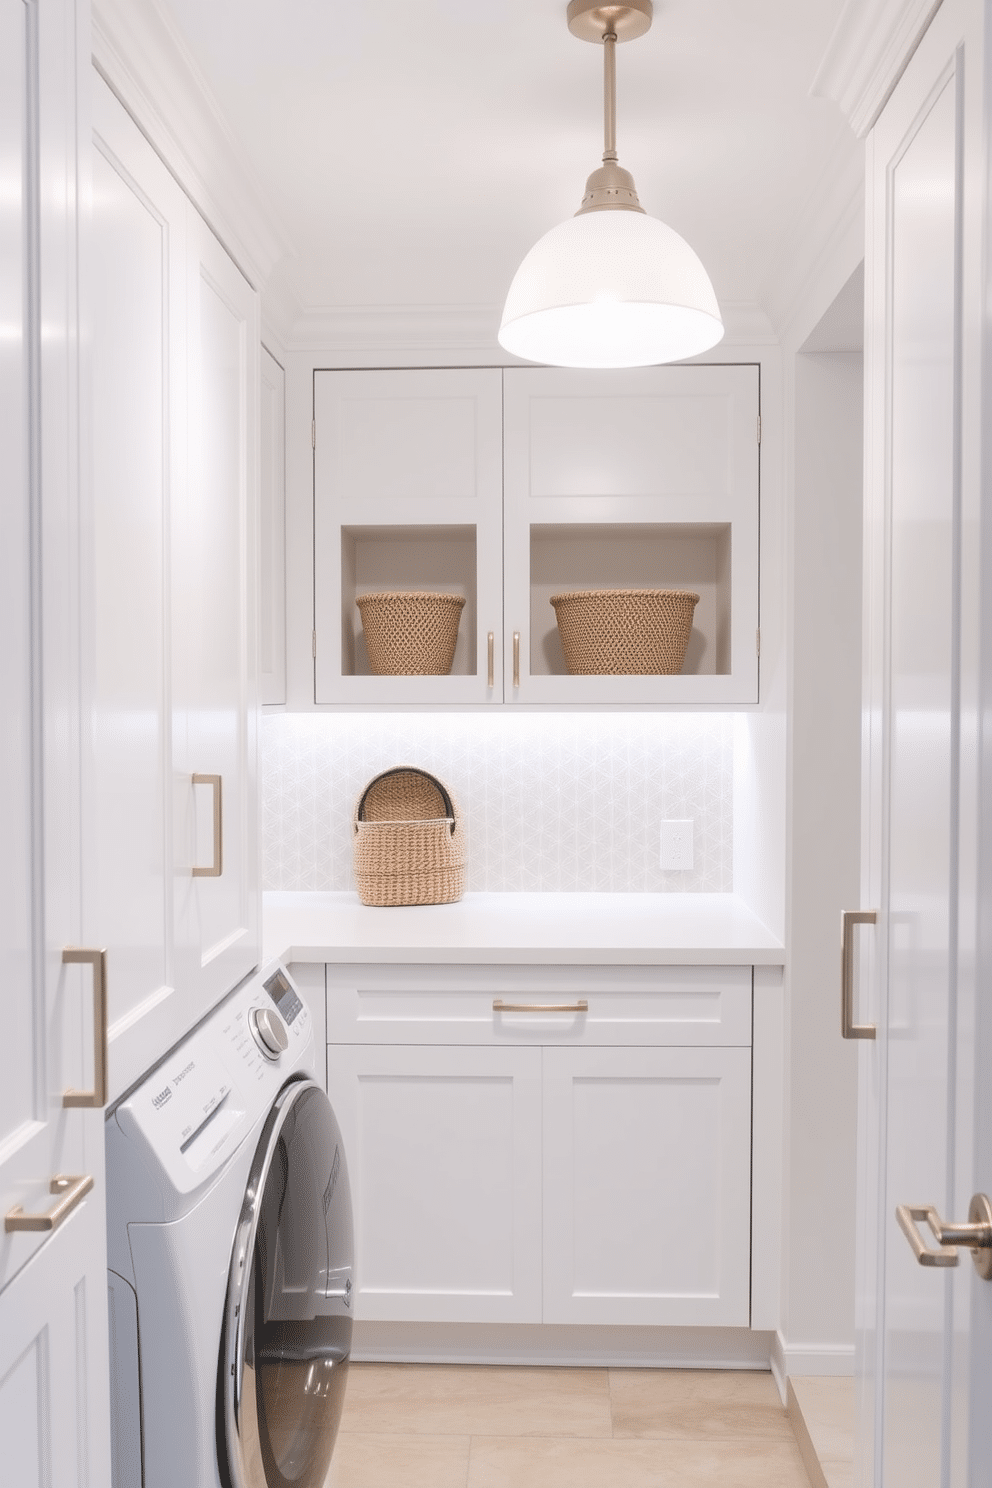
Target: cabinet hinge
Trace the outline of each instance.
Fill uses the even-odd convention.
[[[760,643],[761,633],[759,627],[756,631],[756,654],[760,657]]]
[[[315,420],[312,421],[311,429],[312,449],[316,450],[315,449]]]
[[[315,661],[317,653],[317,643],[316,632],[315,629],[312,633],[312,657]]]
[[[756,432],[757,442],[760,446],[762,437],[761,426],[761,417],[759,413],[757,417]]]

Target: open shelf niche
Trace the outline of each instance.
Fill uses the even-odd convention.
[[[627,588],[666,588],[690,590],[699,594],[682,675],[729,675],[731,671],[731,523],[692,524],[532,524],[530,530],[530,669],[533,676],[567,675],[551,594],[573,590]]]
[[[461,615],[451,675],[470,676],[476,675],[477,638],[477,553],[476,530],[472,525],[427,525],[423,526],[341,526],[342,676],[372,676],[356,597],[370,592],[400,590],[428,590],[461,595],[467,600]]]

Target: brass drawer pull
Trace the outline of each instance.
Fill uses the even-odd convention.
[[[94,1042],[93,1087],[91,1091],[68,1089],[63,1093],[62,1104],[68,1108],[101,1108],[106,1104],[108,1096],[108,1023],[106,949],[67,947],[62,952],[62,964],[87,964],[92,967],[93,983],[93,1020]]]
[[[842,965],[841,969],[842,1035],[843,1039],[876,1039],[876,1027],[871,1024],[858,1024],[854,1023],[853,1002],[854,960],[853,955],[853,927],[859,924],[876,924],[876,911],[844,911],[842,918]]]
[[[513,631],[513,684],[514,688],[520,688],[520,631]]]
[[[574,1003],[568,1004],[528,1004],[508,1003],[499,998],[495,998],[492,1005],[494,1012],[575,1013],[588,1013],[588,1000],[580,999]]]
[[[222,875],[223,866],[222,776],[218,774],[205,774],[193,773],[191,784],[211,786],[213,793],[213,861],[210,867],[193,866],[192,877],[218,877]]]
[[[39,1214],[25,1213],[21,1206],[16,1206],[5,1215],[5,1232],[52,1232],[60,1225],[93,1187],[94,1181],[91,1175],[73,1176],[57,1175],[50,1180],[50,1193],[59,1196],[58,1202],[49,1210]]]
[[[487,640],[488,678],[488,689],[494,688],[494,632],[489,630]]]

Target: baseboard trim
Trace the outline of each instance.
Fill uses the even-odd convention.
[[[351,1357],[357,1362],[368,1362],[636,1368],[682,1368],[768,1371],[774,1334],[745,1329],[398,1323],[356,1322]]]
[[[787,1403],[788,1378],[796,1376],[827,1376],[836,1377],[853,1376],[855,1372],[855,1348],[853,1343],[848,1345],[805,1343],[791,1343],[778,1331],[772,1339],[769,1364],[783,1403]]]

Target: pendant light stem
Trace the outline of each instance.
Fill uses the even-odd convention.
[[[611,31],[605,33],[603,38],[604,56],[604,149],[603,162],[617,162],[616,137],[616,54],[617,34]]]

